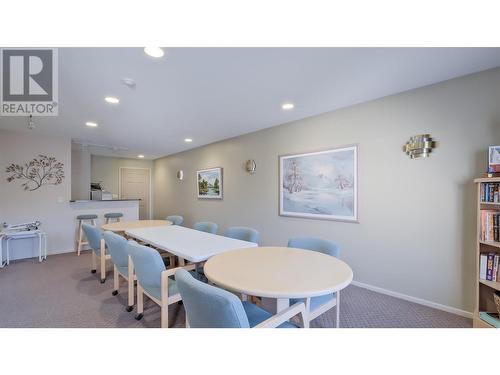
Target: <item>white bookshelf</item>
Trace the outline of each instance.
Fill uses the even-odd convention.
[[[492,326],[479,318],[479,312],[483,311],[494,312],[496,309],[493,298],[493,292],[500,290],[500,282],[491,281],[480,279],[480,257],[481,253],[500,253],[500,242],[492,241],[484,241],[480,240],[481,232],[481,210],[497,210],[500,214],[500,202],[485,202],[481,201],[481,189],[483,184],[488,183],[500,183],[500,177],[494,177],[490,178],[480,178],[473,180],[477,185],[477,227],[476,266],[475,289],[476,293],[474,301],[475,301],[473,324],[474,328],[492,328]]]

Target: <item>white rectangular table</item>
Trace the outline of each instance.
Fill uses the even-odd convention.
[[[254,243],[230,238],[200,231],[175,225],[169,226],[132,229],[125,232],[128,236],[149,244],[161,250],[163,250],[193,263],[199,263],[204,262],[214,255],[232,250],[258,246]]]

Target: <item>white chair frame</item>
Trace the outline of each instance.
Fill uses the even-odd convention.
[[[91,272],[95,274],[97,267],[96,262],[97,264],[97,259],[99,259],[100,265],[100,279],[101,283],[104,283],[106,279],[106,260],[110,260],[111,259],[111,255],[105,253],[105,241],[103,237],[100,241],[100,254],[102,255],[97,255],[93,249],[92,250],[92,267]],[[103,257],[102,254],[106,254]]]
[[[307,317],[307,311],[304,302],[299,302],[274,315],[260,323],[252,328],[275,328],[294,317],[294,316],[299,315],[300,323],[303,328],[309,328],[309,320]],[[187,315],[186,316],[186,328],[190,328]]]
[[[297,315],[300,317],[301,324],[302,328],[309,328],[309,321],[306,307],[303,302],[299,302],[276,314],[252,328],[275,328]]]
[[[168,328],[168,306],[182,300],[180,293],[169,296],[168,291],[168,287],[169,277],[175,274],[178,269],[184,269],[188,271],[196,269],[194,264],[190,264],[182,267],[170,268],[162,272],[161,277],[161,300],[159,300],[147,293],[141,286],[139,281],[137,281],[137,314],[136,319],[141,319],[143,315],[143,296],[144,294],[161,307],[161,328]],[[128,264],[132,263],[131,257]],[[130,265],[129,267],[129,273],[130,271]]]
[[[308,320],[309,323],[316,318],[336,306],[336,328],[340,328],[340,312],[339,308],[340,296],[340,291],[336,291],[336,296],[329,301],[321,305],[313,310],[310,309],[311,303],[311,298],[305,298],[305,304],[307,312]]]
[[[126,309],[129,312],[133,310],[134,302],[134,281],[137,280],[135,275],[132,261],[130,255],[128,257],[128,276],[127,276],[119,272],[118,268],[114,263],[113,266],[113,295],[117,295],[118,293],[120,280],[119,279],[120,276],[127,281],[128,297],[128,305]],[[134,277],[129,277],[131,275]]]

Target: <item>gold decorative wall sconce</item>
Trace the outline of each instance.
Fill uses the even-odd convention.
[[[433,140],[430,134],[419,134],[421,135],[412,136],[409,140],[403,147],[403,151],[413,159],[420,158],[424,158],[429,156],[433,149],[437,147],[437,142]]]
[[[256,170],[256,162],[252,159],[246,161],[245,166],[246,171],[251,174],[254,174]]]
[[[176,174],[177,179],[181,181],[182,181],[184,176],[183,171],[184,170],[178,170]]]

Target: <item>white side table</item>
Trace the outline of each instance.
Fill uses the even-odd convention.
[[[0,268],[2,268],[7,264],[6,261],[3,260],[3,243],[4,237],[5,237],[3,233],[0,233]]]
[[[6,264],[2,264],[1,268],[5,265],[9,265],[10,261],[10,241],[14,240],[30,238],[38,238],[39,262],[41,262],[47,258],[47,237],[45,233],[40,230],[36,230],[32,231],[6,232],[1,235],[6,239]],[[2,249],[0,242],[0,253]],[[2,261],[0,255],[0,263]]]

